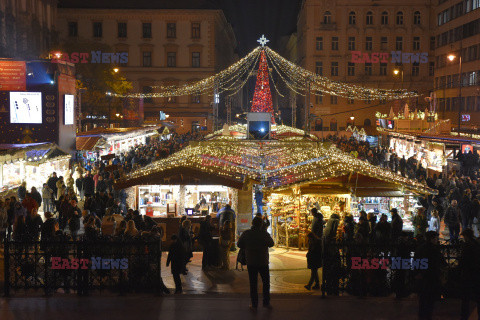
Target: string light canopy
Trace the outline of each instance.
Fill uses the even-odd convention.
[[[296,140],[292,141],[288,138],[265,142],[250,140],[233,139],[225,140],[220,137],[215,137],[210,140],[192,142],[184,149],[134,172],[116,182],[119,186],[133,185],[145,177],[167,171],[177,170],[181,173],[182,168],[191,168],[206,173],[236,181],[244,182],[249,180],[264,181],[267,188],[277,188],[288,185],[311,181],[317,181],[354,173],[358,173],[397,185],[399,189],[409,190],[418,194],[436,194],[434,190],[423,184],[351,156],[332,145],[309,139]],[[282,125],[281,130],[288,131],[287,127]],[[230,129],[239,129],[238,125]]]
[[[212,96],[214,91],[231,95],[236,94],[246,83],[253,72],[260,58],[260,70],[263,62],[262,57],[266,55],[265,64],[270,64],[273,69],[292,91],[300,95],[305,95],[309,92],[314,95],[322,95],[327,94],[357,100],[388,100],[403,99],[419,96],[414,92],[410,92],[404,89],[400,90],[369,88],[345,82],[334,81],[326,77],[318,75],[287,60],[266,45],[268,41],[263,34],[258,41],[261,45],[253,50],[246,56],[219,73],[201,80],[181,85],[152,86],[158,92],[144,93],[121,94],[109,93],[110,96],[136,98],[157,98],[208,93]]]

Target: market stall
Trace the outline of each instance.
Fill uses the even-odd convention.
[[[0,181],[3,193],[11,189],[17,188],[23,181],[27,181],[27,188],[34,186],[41,190],[42,185],[53,172],[56,172],[58,176],[66,176],[69,169],[69,163],[71,156],[56,145],[52,143],[35,143],[37,144],[7,145],[0,145]]]
[[[320,142],[313,136],[304,137],[303,132],[283,126],[273,126],[275,138],[268,141],[248,140],[242,134],[246,129],[239,124],[206,137],[206,141],[192,142],[187,147],[165,159],[159,160],[116,181],[115,188],[126,188],[139,186],[138,207],[154,216],[169,216],[173,217],[181,215],[202,196],[200,186],[211,188],[205,195],[207,203],[212,201],[206,196],[219,186],[228,187],[234,195],[225,199],[232,201],[234,210],[239,206],[235,203],[242,192],[242,209],[238,211],[236,225],[245,224],[254,213],[252,209],[253,185],[262,185],[263,198],[271,205],[268,211],[274,217],[273,232],[278,244],[289,246],[304,246],[306,230],[310,222],[307,214],[313,205],[323,211],[327,219],[332,212],[357,214],[358,207],[354,206],[360,197],[403,197],[408,194],[422,195],[436,192],[420,183],[356,158],[339,150],[333,144]],[[215,207],[210,202],[206,213],[215,212]],[[186,199],[188,192],[193,200]],[[220,193],[217,197],[224,198]]]

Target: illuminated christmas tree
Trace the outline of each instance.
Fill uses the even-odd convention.
[[[270,88],[269,81],[269,76],[267,63],[266,56],[264,51],[261,52],[259,67],[257,74],[257,76],[251,112],[268,112],[272,114],[272,124],[276,123],[275,122],[273,114],[273,106]]]

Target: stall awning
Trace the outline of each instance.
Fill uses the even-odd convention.
[[[101,136],[89,136],[91,137],[85,136],[86,137],[81,136],[80,137],[76,137],[76,150],[79,151],[87,151],[94,150],[98,143],[102,138]]]
[[[200,170],[184,167],[175,168],[158,172],[154,172],[126,180],[120,180],[115,182],[115,188],[122,189],[137,185],[206,185],[221,185],[230,187],[240,189],[244,186],[243,180],[236,180],[218,175],[213,173],[209,174]]]

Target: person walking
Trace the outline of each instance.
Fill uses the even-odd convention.
[[[179,294],[182,293],[182,285],[180,277],[181,274],[184,274],[185,270],[185,256],[186,256],[184,247],[180,240],[179,240],[177,235],[172,235],[171,240],[173,241],[170,247],[169,252],[167,258],[166,264],[167,268],[171,263],[171,273],[172,273],[175,285],[175,294]]]
[[[436,211],[435,209],[431,211],[431,217],[429,221],[429,224],[428,231],[435,231],[433,232],[439,233],[440,231],[440,219],[437,209]]]
[[[249,276],[250,286],[251,310],[256,312],[258,305],[258,273],[261,276],[263,285],[263,306],[267,308],[271,308],[270,301],[270,285],[269,262],[269,255],[268,248],[273,247],[274,242],[270,235],[262,228],[263,222],[261,218],[255,217],[252,221],[252,228],[242,233],[237,243],[238,247],[245,250],[247,265]]]
[[[470,313],[470,301],[472,300],[476,302],[478,319],[480,319],[480,245],[475,238],[472,229],[466,229],[462,231],[462,235],[465,241],[463,244],[459,261],[461,297],[462,302],[461,307],[461,320],[465,320],[469,319]]]
[[[316,209],[315,207],[311,209],[311,213],[313,217],[313,220],[311,226],[311,232],[319,239],[321,239],[323,235],[323,231],[324,221],[323,216],[322,214],[318,212],[317,207]]]
[[[306,255],[307,259],[307,266],[311,271],[311,275],[308,284],[304,286],[307,290],[312,290],[310,289],[318,290],[320,287],[319,281],[318,270],[321,266],[322,262],[322,254],[321,239],[316,237],[314,233],[310,232],[307,236],[308,240],[308,251]]]
[[[414,229],[414,236],[416,237],[420,236],[424,236],[426,231],[428,227],[428,222],[425,213],[425,208],[422,207],[417,209],[417,214],[413,217],[412,221]]]
[[[399,214],[398,215],[398,211],[395,207],[390,210],[392,216],[391,229],[391,239],[392,243],[397,243],[403,229],[403,221]]]
[[[418,288],[419,307],[418,311],[419,319],[423,319],[428,320],[432,319],[435,301],[440,298],[441,290],[441,279],[442,271],[446,264],[442,254],[438,247],[438,233],[429,230],[425,235],[426,240],[417,250],[416,255],[420,259],[428,259],[428,268],[424,269],[419,269],[416,277]]]
[[[85,192],[84,187],[84,179],[81,173],[80,173],[75,181],[75,183],[76,189],[81,201],[85,200],[84,199]]]
[[[17,196],[19,200],[19,202],[21,202],[25,199],[27,192],[26,186],[26,182],[24,181],[23,181],[17,191]]]
[[[457,200],[452,200],[451,204],[448,208],[446,212],[444,220],[446,225],[448,226],[449,232],[449,239],[452,244],[457,242],[458,240],[459,233],[460,229],[460,211],[457,204]]]
[[[43,185],[42,191],[43,205],[43,209],[44,213],[47,212],[53,212],[54,210],[54,206],[53,199],[54,201],[53,190],[47,185],[49,184],[45,183]]]
[[[211,223],[211,215],[206,215],[205,220],[200,223],[200,228],[199,233],[196,239],[197,239],[203,249],[202,262],[202,269],[204,269],[211,265],[211,248],[213,239],[212,232],[214,228]]]

